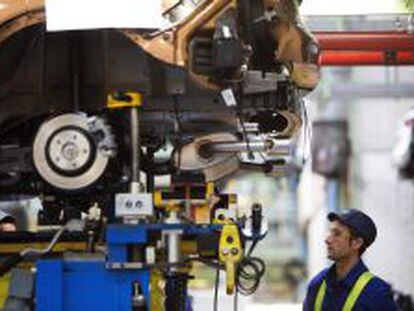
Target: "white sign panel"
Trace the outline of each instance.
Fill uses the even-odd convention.
[[[163,23],[162,18],[162,11],[161,0],[65,0],[46,0],[46,8],[47,30],[52,31],[77,30],[88,29],[111,28],[128,28],[155,29],[162,28]]]

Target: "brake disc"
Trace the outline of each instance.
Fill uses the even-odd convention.
[[[64,114],[45,122],[40,128],[35,138],[33,148],[33,158],[36,169],[42,178],[51,185],[62,190],[78,190],[89,186],[98,180],[104,172],[108,164],[108,159],[97,147],[97,143],[90,130],[87,116],[83,114]]]

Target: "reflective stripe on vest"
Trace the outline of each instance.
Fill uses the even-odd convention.
[[[374,276],[373,274],[368,271],[361,274],[350,292],[342,309],[342,311],[351,311],[353,308],[357,300],[361,294],[365,287]],[[324,279],[319,289],[316,297],[314,311],[322,311],[322,305],[325,297],[326,291],[326,280]]]

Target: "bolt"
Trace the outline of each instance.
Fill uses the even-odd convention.
[[[227,243],[231,244],[235,241],[234,240],[232,236],[228,236],[226,240],[227,240]]]
[[[231,252],[233,256],[234,255],[237,255],[239,252],[240,251],[236,248],[232,248]]]
[[[226,256],[227,255],[228,255],[230,251],[229,250],[228,248],[224,248],[222,251],[222,254]]]
[[[128,200],[128,202],[127,200],[125,204],[126,208],[132,208],[133,205],[131,201]]]
[[[143,205],[142,201],[136,201],[135,206],[136,208],[141,209]]]

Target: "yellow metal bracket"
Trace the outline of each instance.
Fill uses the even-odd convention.
[[[167,211],[180,211],[182,208],[179,203],[180,203],[178,199],[178,201],[173,199],[169,200],[164,200],[162,196],[162,191],[158,190],[155,190],[153,194],[153,200],[154,204],[156,207],[165,209]]]
[[[201,197],[194,197],[191,193],[192,185],[187,185],[185,188],[185,192],[181,198],[175,198],[169,199],[164,197],[164,194],[168,192],[166,189],[161,189],[154,191],[153,195],[153,199],[154,205],[158,208],[168,210],[178,211],[184,208],[183,204],[184,202],[194,209],[194,214],[192,214],[193,220],[196,224],[206,223],[210,223],[210,211],[219,200],[219,198],[215,195],[214,190],[214,183],[210,182],[204,185],[205,189],[205,194]],[[201,185],[195,185],[199,187]]]
[[[227,294],[233,294],[235,286],[236,278],[236,270],[237,264],[241,261],[242,257],[242,250],[239,232],[237,225],[233,223],[230,223],[223,226],[219,242],[219,258],[220,262],[224,264],[226,269],[226,290]]]
[[[135,107],[141,107],[143,103],[143,98],[141,94],[136,92],[128,92],[124,93],[118,92],[114,92],[116,93],[109,94],[107,98],[107,108],[110,109],[128,108]]]

